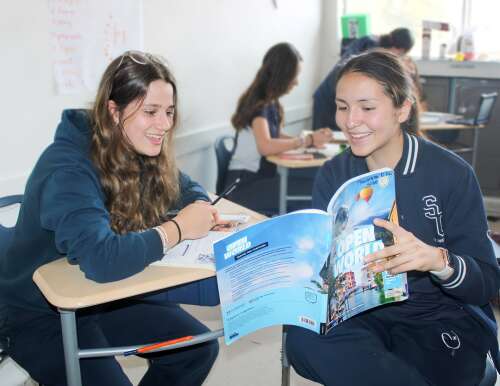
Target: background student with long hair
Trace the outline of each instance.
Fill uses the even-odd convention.
[[[279,184],[275,166],[267,161],[264,157],[303,147],[320,146],[331,139],[331,133],[329,129],[320,130],[307,136],[290,136],[283,131],[284,121],[284,112],[279,98],[290,92],[297,84],[302,62],[302,57],[295,47],[289,43],[280,43],[271,47],[264,56],[262,63],[253,81],[239,99],[236,110],[232,118],[232,123],[237,133],[237,145],[229,166],[229,170],[226,180],[226,185],[230,185],[238,177],[242,181],[229,198],[249,208],[269,214],[278,213],[278,192]],[[292,192],[304,184],[293,180],[288,184]],[[311,193],[312,181],[310,181],[309,186],[303,194]]]

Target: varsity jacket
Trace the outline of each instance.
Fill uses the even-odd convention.
[[[395,168],[396,200],[400,225],[427,244],[448,249],[454,274],[443,282],[427,272],[408,272],[409,298],[406,302],[398,303],[393,307],[394,312],[411,317],[415,315],[430,320],[449,317],[456,317],[462,313],[470,313],[486,327],[491,335],[491,352],[494,359],[498,361],[497,325],[488,301],[499,293],[500,272],[491,243],[487,236],[487,224],[481,191],[472,168],[459,156],[423,138],[405,133],[403,155]],[[323,165],[316,178],[313,190],[313,207],[325,210],[333,194],[346,180],[369,171],[365,159],[354,155],[348,149]]]

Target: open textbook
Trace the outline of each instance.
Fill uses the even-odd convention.
[[[290,324],[304,327],[319,333],[325,333],[339,323],[365,310],[387,303],[407,299],[408,293],[406,274],[374,273],[365,266],[362,257],[394,243],[392,234],[383,228],[372,225],[375,217],[397,222],[394,174],[391,169],[382,169],[353,178],[342,185],[332,198],[326,211],[314,210],[299,211],[272,218],[225,237],[214,244],[218,284],[226,343],[229,344],[241,337],[263,327],[279,324]]]

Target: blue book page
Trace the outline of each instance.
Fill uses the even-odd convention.
[[[328,330],[345,320],[368,309],[391,302],[404,300],[408,298],[408,290],[406,273],[391,275],[386,272],[374,273],[365,266],[363,257],[394,243],[392,234],[383,228],[374,226],[373,222],[374,218],[382,218],[397,223],[397,215],[394,171],[386,168],[359,176],[348,181],[338,189],[328,206],[328,212],[332,215],[333,221],[332,235],[333,234],[332,248],[328,261],[327,273],[328,291]]]
[[[241,337],[261,328],[273,325],[288,324],[300,326],[319,332],[322,324],[326,322],[327,291],[323,273],[331,247],[331,216],[321,211],[298,211],[262,222],[235,233],[215,243],[214,250],[216,261],[217,276],[226,344],[230,344]]]

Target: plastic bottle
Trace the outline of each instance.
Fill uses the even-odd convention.
[[[468,61],[469,60],[473,60],[475,55],[474,46],[474,42],[472,33],[467,33],[463,35],[462,43],[462,47],[461,51],[463,52],[464,56],[464,60]]]

